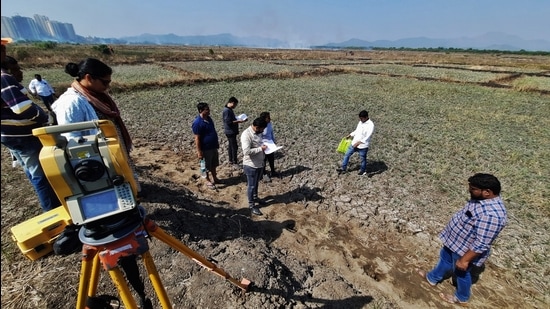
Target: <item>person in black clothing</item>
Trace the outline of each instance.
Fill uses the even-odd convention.
[[[222,112],[224,129],[224,133],[228,139],[228,151],[229,163],[237,167],[238,167],[238,159],[237,155],[238,149],[237,137],[239,133],[239,123],[245,122],[247,119],[242,120],[238,120],[235,115],[233,110],[237,107],[238,102],[237,98],[231,97],[226,104]]]

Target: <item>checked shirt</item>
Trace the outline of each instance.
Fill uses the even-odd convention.
[[[477,266],[481,266],[488,258],[490,251],[490,247],[507,222],[507,214],[503,202],[499,196],[491,199],[481,200],[469,200],[465,206],[459,211],[455,213],[443,231],[439,235],[444,245],[462,257],[469,249],[480,254],[472,263]]]

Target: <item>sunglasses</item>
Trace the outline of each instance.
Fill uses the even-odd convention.
[[[111,80],[107,80],[99,77],[93,77],[93,78],[98,80],[102,82],[101,83],[106,87],[110,85],[109,84],[111,83]]]

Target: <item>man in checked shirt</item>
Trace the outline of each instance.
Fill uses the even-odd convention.
[[[491,246],[507,222],[507,213],[500,195],[501,185],[498,179],[493,175],[482,173],[478,173],[468,178],[470,199],[463,208],[454,214],[449,222],[439,236],[444,245],[440,252],[440,258],[438,263],[429,273],[418,269],[418,274],[425,279],[429,285],[434,286],[444,280],[447,274],[452,273],[456,278],[456,292],[452,294],[439,293],[440,297],[446,302],[459,305],[466,306],[471,294],[472,278],[472,268],[476,266],[481,267],[489,256]]]

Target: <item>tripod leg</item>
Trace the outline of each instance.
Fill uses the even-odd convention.
[[[88,294],[86,295],[90,296],[94,296],[96,294],[99,280],[99,276],[101,268],[100,260],[99,259],[99,255],[96,254],[96,255],[93,260],[92,268],[92,272],[89,279]]]
[[[127,283],[122,272],[118,266],[107,271],[110,275],[113,282],[117,288],[124,304],[125,308],[138,308],[135,300],[132,295]]]
[[[142,256],[145,266],[149,275],[149,278],[162,306],[162,308],[167,309],[171,309],[172,307],[169,300],[165,289],[162,283],[156,267],[154,263],[153,259],[149,251],[146,251]]]
[[[99,272],[99,261],[97,249],[93,247],[87,245],[83,245],[82,252],[82,261],[78,292],[76,309],[82,309],[86,308],[86,303],[88,296],[94,295],[89,293],[96,290],[97,284],[97,279]],[[96,278],[96,280],[90,280],[90,276],[94,276],[91,278]]]
[[[233,278],[227,273],[205,258],[192,250],[186,246],[178,240],[172,236],[166,233],[153,221],[146,217],[144,220],[144,225],[149,233],[160,240],[189,257],[194,261],[203,267],[215,273],[221,277],[229,281],[241,289],[245,292],[247,291],[249,286],[250,282],[249,280],[243,278],[241,282],[240,282]]]

